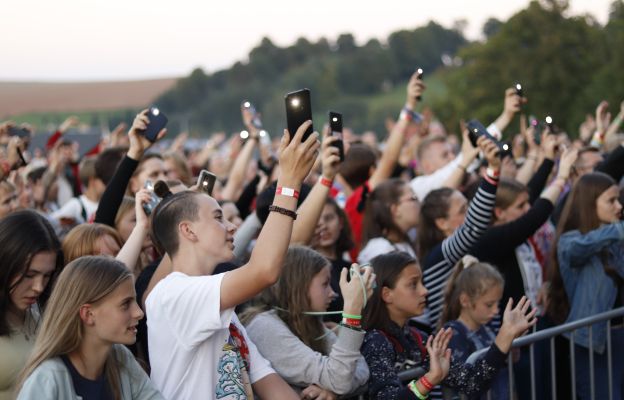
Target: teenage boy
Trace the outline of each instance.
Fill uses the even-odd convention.
[[[253,399],[254,394],[263,399],[299,399],[298,395],[275,372],[248,338],[234,311],[234,307],[250,299],[278,280],[291,236],[298,194],[302,182],[312,168],[319,149],[318,134],[314,133],[304,142],[300,141],[311,120],[301,125],[293,138],[286,130],[280,144],[279,155],[280,174],[276,196],[249,262],[238,269],[212,276],[217,263],[232,260],[235,226],[224,219],[223,212],[215,199],[205,194],[189,191],[181,192],[164,199],[153,212],[152,228],[155,241],[171,258],[173,271],[156,285],[146,299],[146,311],[148,318],[149,349],[152,381],[167,399]]]

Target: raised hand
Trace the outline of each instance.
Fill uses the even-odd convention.
[[[599,134],[604,134],[609,126],[611,121],[611,114],[608,110],[608,106],[609,106],[608,102],[603,100],[599,104],[596,109],[595,115],[596,125],[596,129]]]
[[[538,321],[535,317],[538,308],[534,308],[529,312],[531,304],[527,297],[523,296],[514,308],[512,308],[513,303],[513,299],[509,299],[503,315],[503,322],[495,341],[496,345],[503,353],[507,353],[511,347],[513,339],[522,335]]]
[[[332,144],[341,139],[331,135],[328,126],[323,132],[323,139],[321,147],[322,174],[326,179],[333,180],[338,172],[340,162],[339,149]]]
[[[317,132],[312,133],[305,142],[302,142],[302,138],[306,130],[313,122],[309,120],[301,125],[292,137],[286,128],[279,147],[280,184],[292,188],[299,188],[304,178],[308,175],[316,159],[320,147],[319,136]]]
[[[442,382],[448,374],[450,368],[451,356],[451,349],[448,349],[448,345],[452,336],[452,331],[451,327],[446,329],[442,329],[434,336],[436,337],[429,336],[427,340],[426,347],[430,361],[429,370],[425,375],[429,381],[435,386]]]
[[[412,74],[408,83],[407,88],[406,106],[413,110],[416,106],[417,103],[424,92],[426,88],[426,86],[421,79],[418,78],[418,73],[417,71]]]
[[[153,143],[148,140],[143,134],[150,121],[147,115],[149,111],[148,109],[144,109],[136,116],[128,134],[130,142],[130,147],[128,153],[129,157],[135,160],[140,160],[145,152]],[[167,132],[166,128],[161,130],[157,136],[157,140],[160,140]]]
[[[60,125],[58,130],[62,133],[65,133],[69,128],[77,126],[79,124],[79,120],[78,117],[74,116],[69,116],[71,117],[66,118],[62,124]]]
[[[501,161],[499,153],[500,153],[500,149],[498,147],[495,142],[489,139],[484,136],[482,136],[477,139],[477,144],[479,148],[484,154],[490,168],[496,169],[500,169]]]
[[[570,175],[571,170],[573,165],[576,161],[578,157],[578,149],[572,147],[565,150],[561,156],[557,178],[567,180]]]
[[[143,228],[147,228],[149,220],[142,205],[149,203],[151,199],[151,190],[143,188],[135,194],[135,206],[136,222],[136,226],[139,226]]]
[[[343,311],[347,314],[361,315],[362,310],[365,306],[364,301],[364,292],[362,289],[362,282],[366,292],[366,298],[368,299],[372,296],[374,283],[376,279],[376,276],[373,272],[372,268],[368,266],[362,268],[357,264],[355,263],[351,265],[352,275],[349,281],[347,281],[347,276],[349,272],[347,268],[343,268],[341,272],[339,284],[344,300],[344,307]],[[361,274],[363,279],[361,279],[357,276]]]

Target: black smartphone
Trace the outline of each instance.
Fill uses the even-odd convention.
[[[417,78],[421,80],[423,79],[424,73],[424,72],[422,68],[418,68],[417,71]],[[422,99],[422,96],[420,95],[415,98],[419,101],[423,100]]]
[[[216,180],[216,175],[206,170],[202,170],[199,175],[197,182],[198,189],[207,194],[211,196]]]
[[[259,114],[254,106],[250,101],[246,100],[241,103],[241,108],[249,110],[252,116],[252,121],[251,121],[253,126],[258,129],[262,129],[262,122]]]
[[[343,128],[342,114],[334,111],[329,111],[329,119],[330,135],[335,136],[339,139],[333,142],[333,146],[338,148],[339,152],[340,162],[344,161],[344,145],[342,132]]]
[[[517,95],[522,98],[523,96],[523,89],[521,84],[520,83],[516,83],[514,86],[516,95]]]
[[[310,90],[306,88],[297,91],[288,93],[285,97],[285,101],[287,122],[287,127],[290,134],[294,136],[298,128],[307,120],[312,120],[312,112]],[[303,135],[302,142],[305,142],[309,136],[313,133],[312,123],[306,130]]]
[[[24,128],[12,126],[8,130],[9,136],[16,136],[20,138],[30,138],[31,134],[30,130]]]
[[[150,107],[147,116],[150,122],[145,130],[143,134],[150,142],[155,142],[160,131],[165,128],[168,122],[168,118],[156,107]]]
[[[484,136],[493,141],[498,147],[502,151],[504,150],[502,144],[490,134],[484,126],[477,120],[473,119],[468,122],[467,125],[469,138],[473,146],[477,148],[477,140],[480,136]]]

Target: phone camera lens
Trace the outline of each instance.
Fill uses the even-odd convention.
[[[250,108],[251,105],[250,102],[244,102],[244,107],[246,108]]]
[[[158,108],[153,108],[152,110],[152,114],[155,115],[159,115],[159,113],[160,113]]]
[[[249,137],[249,133],[245,130],[244,130],[240,132],[240,135],[241,139],[247,139]]]
[[[338,120],[338,118],[337,117],[333,117],[332,121],[335,122],[339,121]]]
[[[298,107],[300,104],[300,100],[297,98],[293,98],[291,101],[291,105],[294,107]]]
[[[548,116],[545,118],[545,122],[548,124],[551,124],[553,120],[552,121],[552,117]]]

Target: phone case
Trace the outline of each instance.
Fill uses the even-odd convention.
[[[165,128],[168,122],[168,118],[156,107],[152,107],[149,109],[148,116],[150,122],[145,131],[144,130],[144,135],[150,142],[155,142],[160,131]]]
[[[343,129],[342,114],[336,112],[330,111],[329,114],[329,123],[331,135],[333,136],[335,135],[339,137],[339,140],[332,143],[332,145],[338,148],[339,152],[340,162],[344,161],[344,145],[342,133]]]
[[[312,119],[312,114],[310,90],[308,89],[301,89],[301,90],[289,93],[285,96],[285,100],[287,123],[287,127],[290,135],[294,135],[299,127],[306,121]],[[303,134],[302,143],[313,133],[313,127],[311,124]]]

